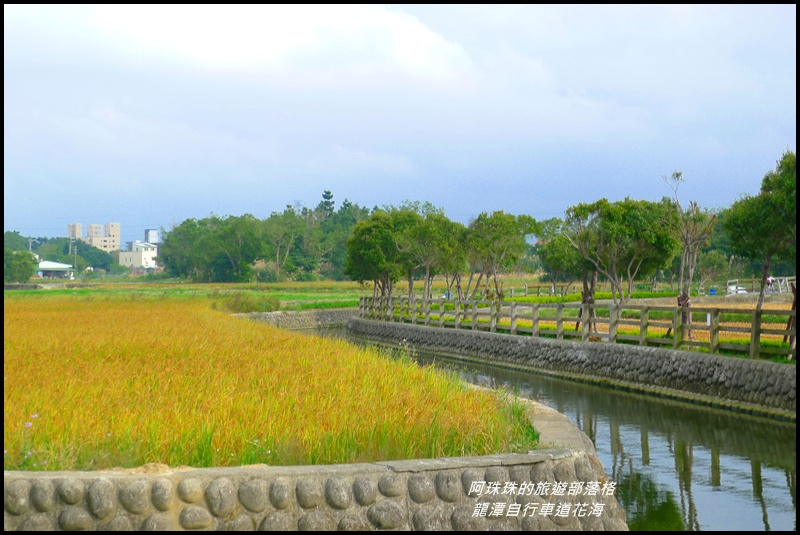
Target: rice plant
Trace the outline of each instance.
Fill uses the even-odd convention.
[[[456,378],[335,339],[325,339],[276,329],[266,324],[246,321],[212,308],[208,298],[59,296],[4,299],[4,469],[9,470],[80,470],[162,463],[174,466],[233,466],[258,463],[278,465],[357,462],[522,451],[534,448],[535,434],[526,418],[497,395],[468,388]]]

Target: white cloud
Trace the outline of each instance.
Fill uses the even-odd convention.
[[[462,48],[446,40],[411,16],[379,6],[321,6],[271,5],[247,6],[210,5],[176,6],[115,5],[97,7],[91,17],[93,24],[114,44],[133,54],[165,56],[213,68],[266,70],[270,72],[280,72],[298,64],[311,68],[336,71],[342,68],[357,71],[361,69],[398,70],[406,74],[436,80],[452,76],[470,64]]]

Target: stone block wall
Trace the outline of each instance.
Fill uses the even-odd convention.
[[[179,529],[268,530],[628,530],[624,514],[594,453],[565,450],[547,450],[529,453],[463,458],[399,461],[362,464],[284,467],[261,466],[157,471],[153,473],[91,472],[4,472],[4,530],[174,530]],[[492,482],[497,492],[486,492]]]
[[[520,369],[656,395],[792,421],[796,421],[796,366],[660,348],[598,342],[577,342],[406,324],[352,318],[348,324],[348,335],[365,341],[410,347],[416,350]]]

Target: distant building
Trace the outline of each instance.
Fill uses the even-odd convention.
[[[68,224],[68,237],[74,239],[79,239],[94,247],[110,253],[120,250],[121,240],[121,228],[119,223],[108,223],[104,225],[94,224],[87,225],[86,236],[81,235],[82,228],[80,223]]]
[[[69,279],[74,279],[74,270],[72,265],[49,261],[43,261],[38,263],[37,275],[44,279],[52,279],[56,278]]]
[[[159,234],[158,229],[146,229],[144,233],[144,242],[152,244],[156,244],[160,243]]]
[[[82,225],[79,223],[75,223],[73,224],[68,224],[68,238],[75,239],[82,239]]]
[[[119,264],[131,268],[138,268],[153,269],[157,268],[155,259],[157,255],[158,249],[157,245],[146,242],[136,241],[131,244],[130,251],[119,252]]]

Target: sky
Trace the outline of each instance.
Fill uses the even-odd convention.
[[[677,192],[684,204],[693,199],[703,208],[725,208],[744,194],[757,194],[762,179],[787,150],[796,151],[796,5],[575,5],[105,6],[4,5],[4,229],[28,236],[66,237],[68,223],[121,223],[123,242],[143,239],[145,228],[169,229],[190,218],[250,214],[263,219],[289,205],[315,207],[328,189],[339,206],[344,199],[371,208],[421,200],[444,209],[449,218],[466,224],[483,212],[503,211],[543,219],[563,216],[567,207],[604,198],[658,200],[674,193],[664,179],[679,170],[684,180]]]

